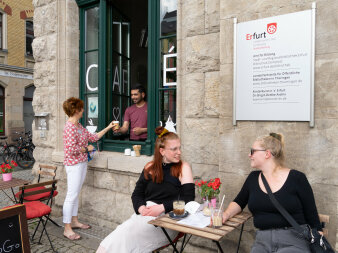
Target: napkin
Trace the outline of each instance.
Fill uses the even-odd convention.
[[[185,206],[185,210],[191,214],[195,214],[199,208],[200,206],[201,205],[197,202],[195,201],[192,201],[188,202]]]

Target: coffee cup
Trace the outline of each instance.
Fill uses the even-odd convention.
[[[212,210],[212,223],[214,228],[218,228],[222,226],[222,219],[223,215],[222,210],[221,210],[217,208]]]
[[[124,151],[124,155],[129,156],[131,155],[131,149],[125,149]]]
[[[133,145],[133,148],[135,152],[135,154],[138,158],[140,155],[141,145]]]
[[[135,151],[131,151],[130,155],[134,157],[136,156],[135,153]]]
[[[175,215],[179,216],[184,214],[185,210],[185,201],[181,200],[176,200],[174,201],[173,202],[173,211]]]
[[[114,130],[116,130],[120,128],[119,123],[119,121],[113,121],[112,124],[113,122]]]

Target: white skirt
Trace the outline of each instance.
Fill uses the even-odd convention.
[[[98,250],[97,249],[97,253],[148,253],[169,243],[167,238],[160,227],[155,227],[154,225],[148,224],[149,221],[154,219],[157,217],[138,215],[134,213],[131,217],[120,225],[110,234],[102,241]],[[178,232],[172,230],[166,229],[170,237],[173,239],[177,236]],[[157,205],[155,203],[148,201],[146,206]]]

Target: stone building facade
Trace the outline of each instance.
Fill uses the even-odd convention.
[[[9,0],[0,2],[0,87],[1,91],[0,116],[0,135],[5,135],[10,137],[15,137],[17,132],[30,131],[33,118],[32,100],[34,89],[33,73],[34,61],[31,46],[34,37],[33,24],[33,17],[34,13],[32,1],[28,0]]]
[[[315,68],[315,126],[311,129],[308,122],[277,122],[239,121],[235,127],[232,123],[233,102],[233,18],[236,17],[241,22],[311,9],[311,1],[277,1],[183,0],[177,0],[177,106],[176,110],[177,130],[182,139],[184,157],[192,166],[194,177],[205,178],[219,176],[223,184],[221,194],[225,194],[227,204],[235,197],[246,177],[251,171],[247,156],[251,144],[256,137],[271,132],[282,132],[286,138],[286,154],[289,167],[306,173],[313,189],[319,212],[330,215],[329,232],[329,240],[338,250],[338,219],[337,182],[338,128],[338,105],[335,97],[338,93],[337,83],[338,47],[337,39],[338,27],[337,18],[338,2],[334,0],[317,0]],[[75,0],[33,0],[35,37],[33,48],[35,61],[34,74],[34,82],[36,86],[33,102],[34,113],[49,112],[49,129],[42,134],[40,129],[34,131],[34,142],[36,146],[34,153],[37,163],[52,163],[58,165],[58,188],[60,192],[56,200],[56,213],[61,214],[66,188],[65,172],[63,166],[63,150],[62,135],[63,127],[67,119],[62,109],[62,101],[71,96],[79,96],[80,90],[79,81],[81,77],[79,45],[80,34],[79,23],[80,10]],[[121,152],[102,151],[90,162],[87,177],[81,194],[79,215],[90,222],[113,228],[129,217],[133,212],[130,197],[139,174],[145,163],[152,158],[144,155],[139,158],[124,156]],[[193,252],[211,252],[216,250],[212,242],[194,239],[186,251]],[[242,244],[243,252],[248,252],[255,236],[253,225],[246,226]],[[222,244],[229,250],[235,246],[238,233],[233,233],[230,237],[223,240]]]

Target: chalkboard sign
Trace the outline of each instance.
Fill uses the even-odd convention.
[[[30,247],[28,235],[28,228],[27,224],[25,206],[23,205],[19,205],[0,210],[0,253],[8,252],[9,253],[30,253]]]

